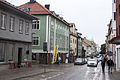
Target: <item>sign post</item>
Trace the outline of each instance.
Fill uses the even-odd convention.
[[[43,42],[43,49],[44,53],[47,52],[48,55],[48,47],[46,46],[48,46],[47,42]],[[45,64],[47,63],[47,58],[45,56],[44,54],[44,56],[42,59],[44,63],[43,69],[44,67],[44,74],[46,72],[46,68]]]
[[[54,50],[52,63],[53,65],[57,60],[58,49],[58,45],[55,45]]]

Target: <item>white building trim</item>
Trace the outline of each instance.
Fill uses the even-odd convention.
[[[46,16],[46,42],[48,42],[48,22],[49,24],[48,20],[48,16]]]
[[[56,20],[55,18],[55,22],[54,33],[54,47],[56,44],[56,27],[57,25]]]
[[[50,36],[51,38],[50,33],[51,29],[50,31],[51,27],[51,17],[49,15],[49,32],[48,37],[49,35],[48,42],[48,53],[50,50]]]

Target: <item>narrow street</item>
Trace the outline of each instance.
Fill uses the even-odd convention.
[[[85,65],[74,65],[73,63],[69,63],[69,64],[52,65],[39,65],[35,64],[30,68],[23,67],[23,68],[11,70],[7,69],[9,70],[2,70],[1,68],[0,73],[0,80],[9,80],[7,79],[12,80],[120,80],[120,76],[119,78],[120,72],[117,72],[113,71],[113,73],[108,73],[108,68],[106,65],[105,72],[103,75],[101,68],[101,63],[99,63],[97,67],[87,67],[86,63]]]
[[[16,79],[17,80],[110,80],[107,74],[107,70],[104,75],[101,71],[101,67],[100,62],[97,67],[87,67],[87,65],[76,65],[68,68],[64,68],[64,66],[60,68],[59,68],[55,71],[48,72],[41,74],[27,77]]]

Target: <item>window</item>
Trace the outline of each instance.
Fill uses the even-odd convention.
[[[19,20],[19,33],[23,33],[23,20]]]
[[[75,45],[77,43],[75,39]]]
[[[74,40],[73,38],[73,42],[74,44]]]
[[[27,21],[25,25],[26,26],[25,33],[28,34],[29,34],[29,23]]]
[[[38,46],[40,41],[39,37],[33,37],[32,41],[32,45]]]
[[[40,29],[40,20],[33,20],[33,24],[32,29]]]
[[[10,31],[14,31],[14,27],[15,23],[14,25],[15,21],[15,18],[14,17],[10,17]]]
[[[5,52],[4,49],[5,51],[5,47],[4,43],[0,42],[0,62],[4,62],[5,55],[4,57],[5,53],[4,55]]]
[[[54,30],[54,23],[55,22],[51,21],[51,30]]]
[[[52,35],[50,38],[50,50],[54,50],[54,37]]]
[[[120,15],[120,3],[119,5],[119,17]]]
[[[120,24],[119,26],[119,36],[120,34]]]
[[[116,20],[116,12],[114,12],[114,20]]]
[[[70,41],[72,44],[72,37]]]
[[[13,60],[13,58],[14,46],[12,43],[7,44],[9,45],[7,49],[9,53],[9,54],[8,58],[7,56],[8,60]]]
[[[6,14],[1,13],[1,29],[5,29],[6,28],[7,18]]]
[[[114,0],[114,4],[116,1]]]

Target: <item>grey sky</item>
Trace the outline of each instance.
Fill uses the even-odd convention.
[[[48,4],[50,4],[50,10],[53,11],[54,11],[64,17],[65,20],[70,23],[72,22],[75,23],[78,30],[80,32],[83,34],[83,37],[86,37],[91,40],[92,39],[98,44],[100,45],[105,42],[105,37],[107,33],[107,25],[112,17],[112,0],[35,0],[38,2],[43,5]],[[17,6],[18,6],[25,3],[29,1],[30,0],[6,0],[9,2]]]

